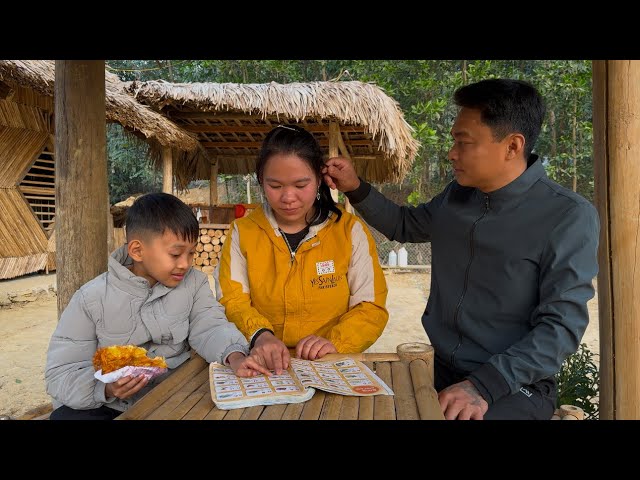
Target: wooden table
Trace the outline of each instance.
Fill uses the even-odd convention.
[[[303,403],[260,406],[229,410],[220,410],[212,403],[209,384],[208,363],[197,354],[182,365],[169,377],[144,396],[131,408],[115,419],[120,420],[308,420],[393,420],[444,419],[433,384],[433,350],[431,346],[419,343],[399,344],[396,353],[368,353],[327,355],[323,361],[346,356],[362,361],[378,375],[394,392],[394,396],[382,395],[367,397],[345,396],[317,390],[311,399]]]

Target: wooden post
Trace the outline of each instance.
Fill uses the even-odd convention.
[[[219,202],[218,195],[218,189],[217,185],[218,175],[218,163],[217,159],[210,162],[210,199],[208,215],[208,221],[211,222],[212,221],[214,208]]]
[[[338,156],[338,138],[340,135],[339,126],[336,121],[331,121],[329,125],[329,158]],[[336,203],[338,200],[338,189],[331,189],[331,196]]]
[[[597,284],[599,323],[600,366],[599,371],[599,418],[608,420],[615,419],[614,406],[615,391],[614,387],[613,344],[613,318],[611,296],[611,271],[609,257],[610,249],[608,173],[607,133],[607,61],[592,61],[593,86],[592,90],[593,102],[594,180],[595,191],[594,198],[598,212],[601,226],[600,231],[598,259],[599,269]]]
[[[56,60],[55,65],[55,136],[56,166],[56,253],[58,295],[58,314],[60,315],[77,289],[85,283],[106,270],[107,266],[107,218],[104,213],[108,205],[107,182],[105,99],[105,61],[88,60]]]
[[[601,383],[599,396],[601,419],[640,419],[640,351],[637,340],[640,336],[640,304],[637,300],[637,287],[640,283],[640,260],[637,254],[640,249],[640,205],[638,201],[640,194],[640,119],[636,113],[640,110],[640,61],[594,61],[593,76],[594,148],[596,199],[601,225],[598,283],[601,357],[600,366]]]
[[[352,159],[342,137],[341,133],[338,130],[338,144],[339,150],[341,155],[353,163],[355,169],[355,164]],[[349,213],[354,213],[354,210],[347,197],[345,195],[345,210]]]
[[[166,193],[173,194],[173,169],[172,152],[170,147],[165,147],[162,149],[163,171],[163,183],[162,192]]]

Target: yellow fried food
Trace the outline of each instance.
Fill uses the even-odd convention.
[[[117,370],[126,366],[142,366],[167,368],[167,365],[163,357],[148,358],[146,349],[132,345],[114,345],[98,349],[95,353],[93,359],[93,364],[96,371],[99,370],[104,374]]]

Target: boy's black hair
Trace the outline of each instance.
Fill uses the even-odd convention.
[[[532,151],[541,129],[546,110],[543,99],[537,89],[531,84],[525,81],[510,79],[488,79],[461,87],[454,92],[454,102],[458,106],[481,110],[481,121],[491,128],[495,139],[499,141],[505,138],[508,134],[516,132],[522,134],[525,139],[524,152],[525,160],[527,160]]]
[[[147,238],[151,235],[163,235],[167,229],[172,232],[181,239],[191,242],[196,242],[199,235],[199,226],[198,221],[190,207],[176,197],[166,193],[149,193],[137,198],[127,212],[126,219],[126,231],[127,241],[137,238]]]
[[[322,150],[314,136],[303,128],[297,125],[279,125],[271,130],[264,139],[256,164],[256,174],[259,184],[263,185],[263,173],[267,162],[274,154],[294,154],[306,162],[320,181],[319,192],[320,198],[315,200],[314,205],[318,208],[314,219],[307,219],[308,225],[316,225],[322,223],[327,218],[330,211],[337,215],[336,222],[340,220],[342,213],[332,198],[330,189],[323,179],[321,170],[324,165]]]

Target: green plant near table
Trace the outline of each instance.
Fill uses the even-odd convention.
[[[588,349],[586,344],[582,343],[577,352],[566,359],[556,377],[558,388],[557,408],[561,405],[572,405],[577,406],[583,409],[585,413],[585,419],[597,419],[599,415],[598,395],[599,393],[599,373],[598,368],[593,361],[593,353]]]

